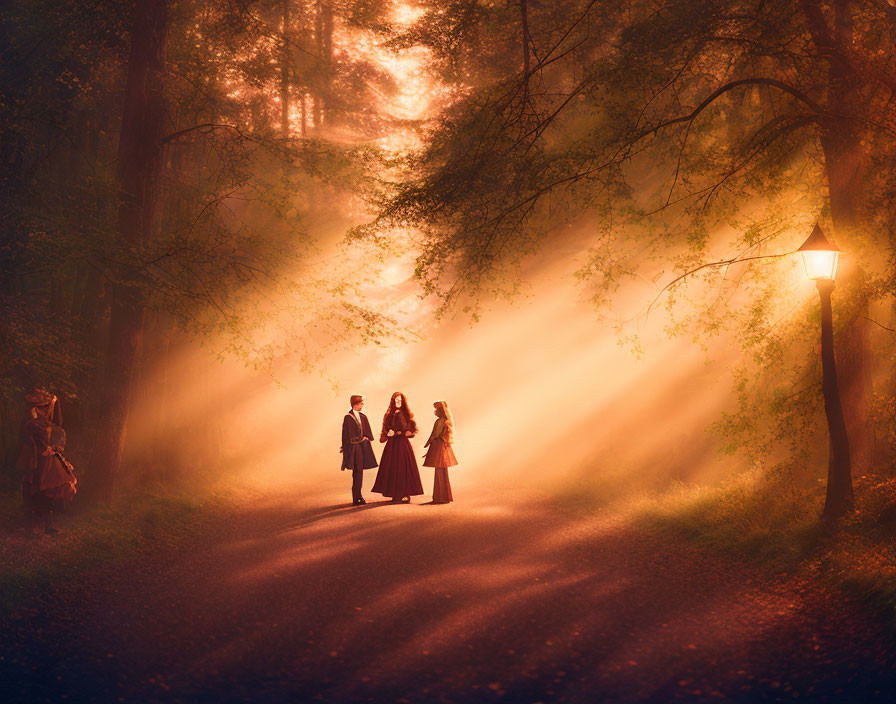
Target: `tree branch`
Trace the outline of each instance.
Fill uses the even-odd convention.
[[[799,0],[799,4],[807,21],[807,25],[811,36],[817,47],[833,52],[835,42],[832,30],[825,19],[823,12],[817,0]]]
[[[854,74],[859,75],[863,72],[874,78],[892,91],[896,93],[896,77],[885,68],[864,57],[851,46],[851,42],[847,43],[838,39],[833,29],[828,25],[818,0],[800,0],[800,5],[806,18],[809,31],[813,41],[820,51],[830,59],[842,61]],[[838,23],[842,24],[846,22],[839,14],[843,9],[838,8]],[[894,8],[887,6],[892,14]]]
[[[205,134],[216,129],[225,128],[234,130],[241,134],[239,126],[221,123],[203,123],[174,132],[162,138],[160,143],[163,145],[167,144],[185,135],[195,131],[200,131]]]
[[[820,114],[824,112],[822,107],[803,92],[784,82],[776,79],[756,77],[732,81],[721,86],[703,100],[691,113],[661,122],[644,131],[637,139],[654,133],[665,127],[685,122],[691,122],[704,110],[722,95],[736,88],[746,85],[765,85],[775,87],[793,96],[805,104],[815,113]]]
[[[546,66],[549,59],[553,54],[565,41],[573,31],[588,15],[593,7],[597,2],[597,0],[591,0],[579,16],[566,30],[560,38],[544,55],[532,68],[533,73],[540,70]]]
[[[861,316],[861,317],[873,323],[883,329],[892,332],[896,332],[896,329],[886,326],[875,320],[867,316]]]
[[[702,270],[709,268],[714,268],[761,259],[779,258],[793,254],[797,251],[796,250],[788,252],[769,255],[757,255],[749,257],[742,257],[738,256],[731,259],[714,262],[709,262],[701,265],[680,275],[664,286],[661,290],[648,306],[645,314],[649,314],[650,311],[663,294],[670,290],[677,284],[683,280]]]

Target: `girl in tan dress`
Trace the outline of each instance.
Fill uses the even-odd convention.
[[[431,434],[424,447],[429,448],[423,462],[424,466],[435,468],[435,474],[433,494],[433,503],[447,503],[453,500],[447,468],[458,464],[452,448],[454,437],[454,425],[452,416],[445,401],[435,401],[434,406],[434,412],[437,417]]]

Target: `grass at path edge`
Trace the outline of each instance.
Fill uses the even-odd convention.
[[[888,472],[882,475],[867,475],[855,480],[856,510],[832,528],[825,526],[820,518],[824,497],[820,490],[795,493],[778,484],[746,475],[719,487],[703,487],[680,484],[668,491],[638,502],[636,514],[638,523],[655,532],[671,532],[684,537],[698,546],[739,559],[777,573],[794,573],[805,570],[827,584],[838,587],[865,603],[886,622],[891,633],[896,637],[896,479]]]
[[[196,530],[213,511],[219,510],[228,503],[228,495],[222,492],[198,493],[152,486],[132,493],[115,501],[111,506],[84,509],[76,515],[64,516],[58,522],[61,532],[58,536],[26,537],[21,526],[21,496],[10,494],[0,494],[0,557],[0,616],[8,616],[28,600],[45,594],[59,585],[88,574],[98,569],[112,567],[144,550],[173,548]]]

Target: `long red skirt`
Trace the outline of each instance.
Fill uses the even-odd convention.
[[[410,496],[420,495],[424,493],[416,460],[410,441],[403,435],[396,435],[387,439],[380,461],[379,467],[372,491],[394,499]]]
[[[433,503],[445,503],[453,501],[453,497],[448,476],[448,469],[445,467],[437,467],[435,470],[433,494]]]

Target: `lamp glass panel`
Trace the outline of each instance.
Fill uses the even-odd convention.
[[[807,276],[811,280],[827,279],[833,280],[835,276],[839,259],[839,252],[835,251],[817,250],[810,250],[801,252]]]

